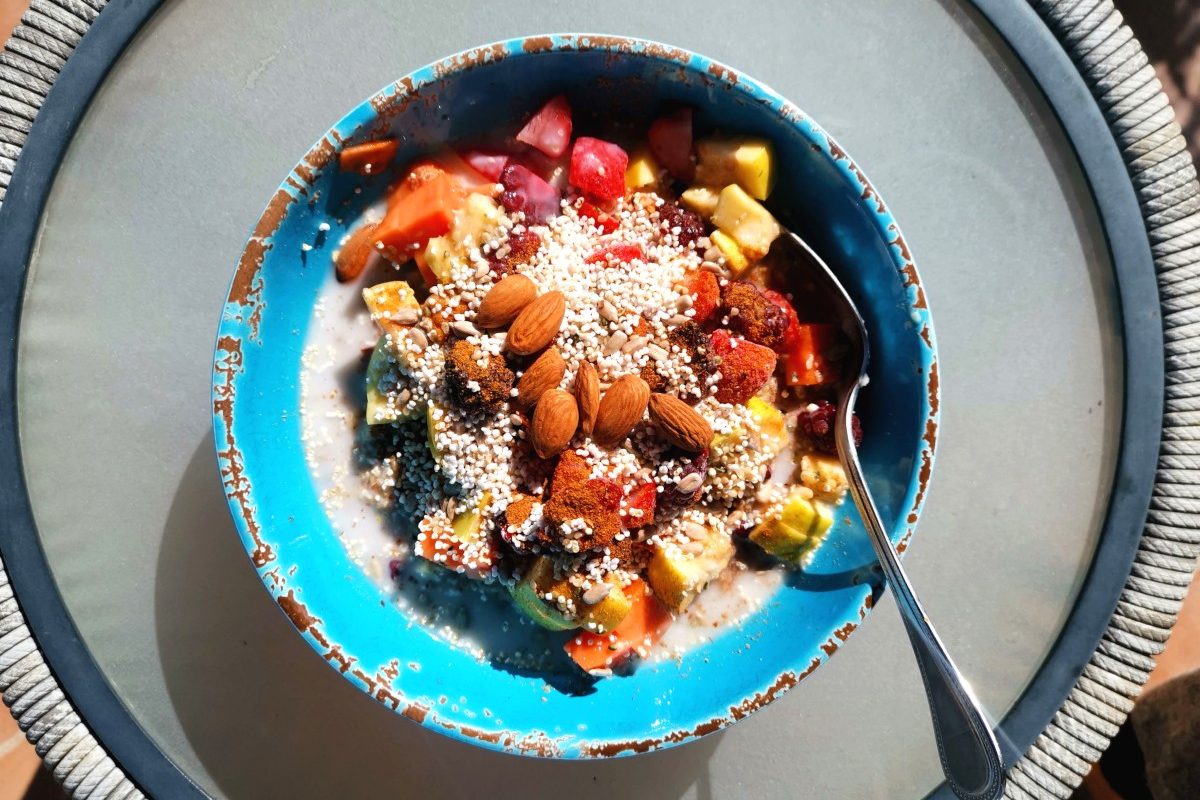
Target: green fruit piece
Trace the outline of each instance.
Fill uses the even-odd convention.
[[[435,416],[438,410],[431,401],[426,408],[427,430],[427,441],[430,452],[436,464],[441,464],[441,454],[436,442],[435,432],[437,427]]]
[[[365,378],[366,400],[366,420],[369,425],[392,423],[400,420],[401,415],[395,405],[389,405],[387,392],[380,388],[381,382],[387,379],[396,366],[387,346],[386,336],[381,336],[370,356]]]
[[[490,493],[484,492],[476,508],[457,513],[451,524],[452,531],[462,542],[467,543],[477,538],[482,526],[483,513],[490,502]]]
[[[564,591],[565,581],[555,581],[553,560],[544,556],[537,559],[518,583],[511,587],[509,591],[517,608],[539,625],[547,629],[557,631],[573,629],[579,627],[579,622],[558,609],[559,608],[543,598],[547,592],[562,596],[568,596],[570,591]]]
[[[777,517],[763,521],[751,531],[749,538],[764,550],[782,560],[795,564],[802,564],[824,540],[833,523],[832,509],[824,504],[803,498],[794,493]]]

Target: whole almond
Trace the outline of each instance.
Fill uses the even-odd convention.
[[[599,405],[593,433],[593,440],[603,447],[612,447],[622,442],[644,415],[650,395],[650,389],[646,382],[637,376],[627,375],[616,380],[604,395]]]
[[[355,279],[362,273],[375,252],[374,242],[377,225],[373,223],[367,223],[356,229],[341,247],[335,260],[335,269],[338,282],[347,282]]]
[[[589,362],[581,362],[577,373],[574,388],[575,396],[579,407],[580,419],[580,428],[585,436],[591,436],[593,431],[600,403],[599,380],[596,368]]]
[[[536,406],[530,429],[531,441],[538,456],[544,459],[550,458],[561,452],[568,446],[578,427],[578,411],[575,399],[570,393],[560,389],[551,389],[543,394]]]
[[[519,403],[526,408],[534,406],[545,392],[558,387],[565,373],[566,365],[556,347],[550,347],[540,355],[524,373],[517,385]]]
[[[699,452],[705,449],[712,441],[714,434],[710,424],[691,407],[677,398],[666,394],[656,393],[649,399],[649,408],[651,415],[665,439],[674,446],[689,452]]]
[[[511,324],[505,342],[505,348],[516,355],[530,355],[544,348],[554,341],[561,326],[565,312],[565,297],[561,292],[553,291],[539,296],[525,307]]]
[[[474,322],[477,327],[483,329],[495,329],[510,324],[537,296],[538,288],[532,280],[521,274],[512,274],[505,277],[493,286],[484,297],[476,313]]]

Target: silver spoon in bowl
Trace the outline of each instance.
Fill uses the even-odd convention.
[[[849,365],[853,367],[857,358],[857,369],[847,371],[854,380],[844,380],[839,388],[835,434],[836,445],[854,500],[869,534],[887,583],[891,586],[914,651],[927,694],[940,759],[946,779],[956,796],[965,800],[991,800],[1002,797],[1005,779],[999,744],[972,691],[950,657],[924,611],[898,557],[863,476],[852,431],[852,416],[860,387],[865,383],[869,359],[868,336],[864,320],[842,284],[824,261],[800,237],[786,229],[777,241],[790,261],[807,262],[812,277],[823,284],[850,344]]]

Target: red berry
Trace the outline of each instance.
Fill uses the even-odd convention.
[[[569,174],[569,183],[589,195],[602,200],[614,200],[624,195],[625,186],[625,174],[628,164],[628,156],[618,145],[591,137],[578,137],[572,150]]]
[[[799,321],[798,316],[791,302],[783,295],[773,290],[763,290],[762,294],[771,302],[782,309],[787,319],[787,323],[782,341],[775,349],[781,353],[785,353],[795,347],[799,333]]]
[[[675,179],[689,181],[694,177],[695,165],[692,159],[693,132],[692,125],[692,108],[684,107],[660,116],[650,127],[648,133],[648,146],[655,160],[665,168]]]
[[[803,434],[810,439],[815,449],[820,452],[831,455],[837,455],[835,432],[837,413],[836,405],[827,400],[821,400],[815,404],[815,408],[802,410],[798,417],[798,427]],[[860,446],[862,439],[861,425],[858,415],[853,415],[851,422],[855,447]]]
[[[572,127],[571,109],[564,95],[558,95],[546,103],[529,121],[516,136],[516,140],[533,147],[552,158],[557,158],[565,152],[571,137]]]
[[[660,210],[660,218],[668,230],[679,228],[677,236],[680,244],[685,247],[698,239],[706,233],[704,222],[697,214],[674,203],[665,203]]]

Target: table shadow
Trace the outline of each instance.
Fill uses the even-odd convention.
[[[721,732],[667,751],[602,762],[544,761],[487,751],[425,730],[382,706],[343,679],[304,642],[271,599],[248,560],[227,509],[209,434],[197,445],[176,491],[163,533],[156,574],[155,619],[158,654],[169,697],[194,756],[210,778],[199,783],[229,797],[357,797],[389,792],[418,797],[505,796],[508,787],[527,798],[649,797],[677,798],[692,790],[702,800],[712,796],[708,762],[721,742]]]

